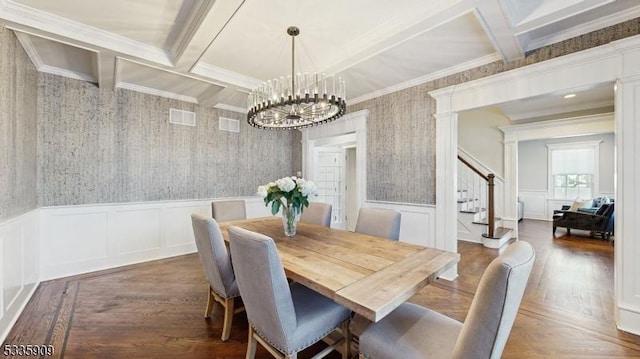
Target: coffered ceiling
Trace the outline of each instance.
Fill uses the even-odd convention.
[[[332,0],[82,0],[0,0],[0,15],[8,29],[13,29],[38,70],[91,82],[108,89],[123,88],[178,99],[211,107],[225,108],[244,112],[247,93],[261,82],[290,73],[291,47],[286,28],[294,24],[302,30],[296,41],[296,72],[334,72],[347,80],[347,102],[354,103],[501,59],[511,61],[522,58],[527,51],[640,16],[640,2],[636,0]]]

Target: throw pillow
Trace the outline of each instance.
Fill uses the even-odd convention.
[[[588,208],[592,207],[593,203],[593,200],[591,199],[586,200],[576,199],[570,208],[569,211],[576,212],[578,211],[578,208]]]
[[[611,202],[610,198],[606,196],[604,196],[603,198],[602,196],[601,203],[604,204],[610,204]]]

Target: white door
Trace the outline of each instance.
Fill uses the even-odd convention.
[[[345,229],[346,227],[345,194],[345,150],[340,147],[316,147],[317,160],[313,179],[318,188],[317,196],[313,201],[328,203],[332,205],[332,220],[331,227]]]

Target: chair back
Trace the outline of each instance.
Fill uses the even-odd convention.
[[[367,234],[379,237],[387,238],[393,240],[399,240],[399,236],[401,220],[401,214],[395,210],[372,208],[361,208],[359,211],[355,232]]]
[[[470,358],[488,358],[497,359],[501,356],[517,314],[535,258],[535,253],[532,246],[528,242],[518,241],[510,246],[501,256],[493,260],[483,274],[468,314],[454,348],[453,358],[457,359]]]
[[[248,319],[257,333],[277,348],[288,348],[287,341],[293,336],[297,326],[296,315],[291,293],[281,261],[274,242],[270,237],[231,225],[228,230],[231,253],[233,260],[238,285],[244,304]]]
[[[245,200],[231,200],[229,201],[215,201],[211,203],[212,209],[212,217],[216,219],[216,221],[220,222],[236,220],[246,219],[246,215]]]
[[[304,209],[300,217],[300,221],[307,223],[321,225],[329,228],[331,223],[332,205],[326,203],[316,202],[311,202],[308,207]]]
[[[217,223],[214,219],[195,214],[191,214],[192,224],[199,256],[204,268],[207,279],[213,290],[223,297],[226,298],[237,296],[236,282],[230,258],[219,227]]]

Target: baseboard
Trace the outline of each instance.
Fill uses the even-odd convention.
[[[618,306],[618,319],[616,324],[618,329],[636,335],[640,335],[640,311],[629,308]]]
[[[28,285],[24,287],[20,295],[16,299],[15,303],[16,305],[6,312],[5,312],[0,320],[0,328],[3,328],[0,334],[0,343],[3,343],[6,339],[9,333],[22,313],[24,309],[35,292],[39,286],[39,282]]]
[[[0,342],[3,342],[32,296],[39,283],[39,255],[40,251],[39,240],[39,209],[34,210],[10,219],[0,224]]]

